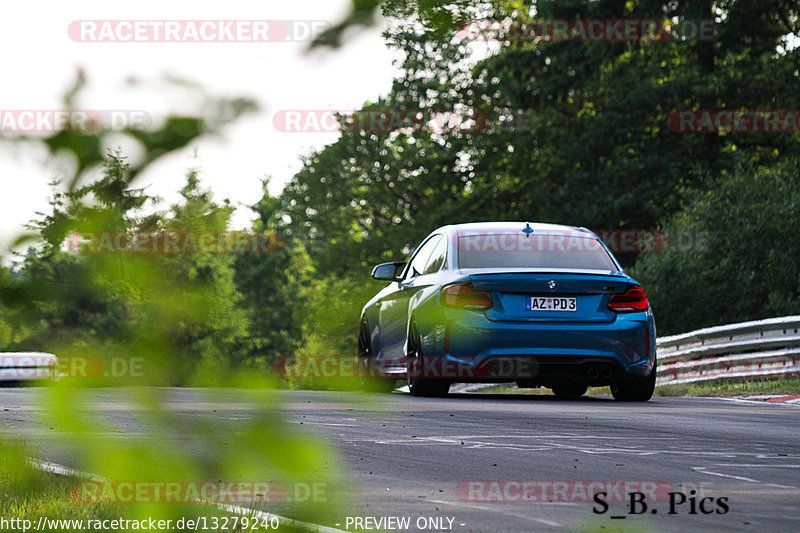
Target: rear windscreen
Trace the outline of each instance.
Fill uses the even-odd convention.
[[[555,268],[601,270],[617,271],[617,267],[602,244],[596,237],[571,235],[543,234],[526,236],[515,232],[506,233],[487,233],[462,235],[458,237],[458,258],[459,268]]]

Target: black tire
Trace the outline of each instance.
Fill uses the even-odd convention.
[[[654,392],[656,380],[656,368],[655,364],[650,374],[647,378],[641,379],[634,379],[627,381],[614,384],[610,387],[612,395],[616,401],[641,402],[645,402],[651,399]]]
[[[562,383],[553,385],[551,388],[555,396],[559,399],[563,399],[567,400],[572,399],[576,399],[584,395],[589,387],[585,384],[579,383]]]
[[[425,363],[421,345],[419,332],[415,323],[412,323],[409,333],[406,356],[407,362],[407,379],[410,395],[418,397],[441,397],[448,395],[450,384],[448,381],[441,379],[432,379],[422,377]]]
[[[358,340],[358,362],[359,382],[361,389],[366,392],[385,393],[391,392],[395,389],[396,383],[395,379],[379,377],[375,376],[373,370],[373,356],[371,348],[371,343],[368,324],[365,320],[361,325]]]

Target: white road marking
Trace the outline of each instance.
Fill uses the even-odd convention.
[[[747,467],[770,468],[800,468],[800,464],[771,465],[769,464],[742,464],[722,463],[718,463],[711,466],[737,467]]]
[[[741,476],[736,476],[708,470],[708,468],[717,467],[752,468],[800,468],[800,465],[786,464],[754,464],[744,463],[740,464],[734,463],[718,463],[705,467],[692,467],[692,470],[700,473],[722,477],[725,477],[759,484],[770,487],[800,491],[798,487],[785,485],[757,480]]]
[[[749,404],[753,405],[766,406],[773,406],[796,407],[800,407],[800,403],[794,401],[780,402],[769,402],[761,400],[752,400],[740,398],[728,398],[720,397],[716,399],[732,402]]]
[[[497,507],[493,507],[467,503],[461,502],[456,502],[441,500],[428,500],[429,502],[442,504],[484,511],[498,512],[505,515],[521,518],[527,520],[531,520],[553,527],[564,527],[562,524],[548,520],[534,517],[517,513],[509,513],[504,511],[500,511]]]
[[[625,454],[639,456],[662,455],[666,454],[718,458],[732,458],[742,455],[734,451],[713,451],[674,449],[652,449],[653,443],[657,441],[671,441],[679,443],[680,439],[676,437],[655,437],[643,439],[641,445],[634,444],[627,446],[608,444],[611,439],[630,443],[631,437],[571,435],[511,435],[504,437],[502,442],[496,440],[498,435],[467,435],[445,436],[435,435],[431,436],[410,437],[395,439],[372,439],[368,438],[348,439],[350,443],[367,442],[384,445],[419,446],[425,445],[434,446],[457,446],[468,449],[497,449],[521,451],[541,451],[564,450],[597,455]],[[526,443],[514,443],[513,439],[525,439],[546,440],[546,442]],[[603,443],[595,446],[573,441],[583,441],[599,440]]]
[[[745,477],[719,473],[710,471],[705,467],[692,467],[692,470],[701,473],[716,476],[729,478],[734,479],[741,481],[756,483],[761,483],[760,481]]]
[[[358,427],[358,424],[348,424],[334,423],[322,422],[306,420],[294,420],[289,422],[299,425],[308,425],[323,426],[346,427]]]

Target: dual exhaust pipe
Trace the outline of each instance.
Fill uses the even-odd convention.
[[[590,366],[587,372],[589,379],[608,379],[612,377],[613,372],[611,368],[606,366]]]

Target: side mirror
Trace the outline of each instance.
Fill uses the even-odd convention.
[[[372,272],[372,277],[377,280],[396,281],[399,279],[399,275],[407,263],[401,262],[392,262],[390,263],[385,263],[375,266]]]

